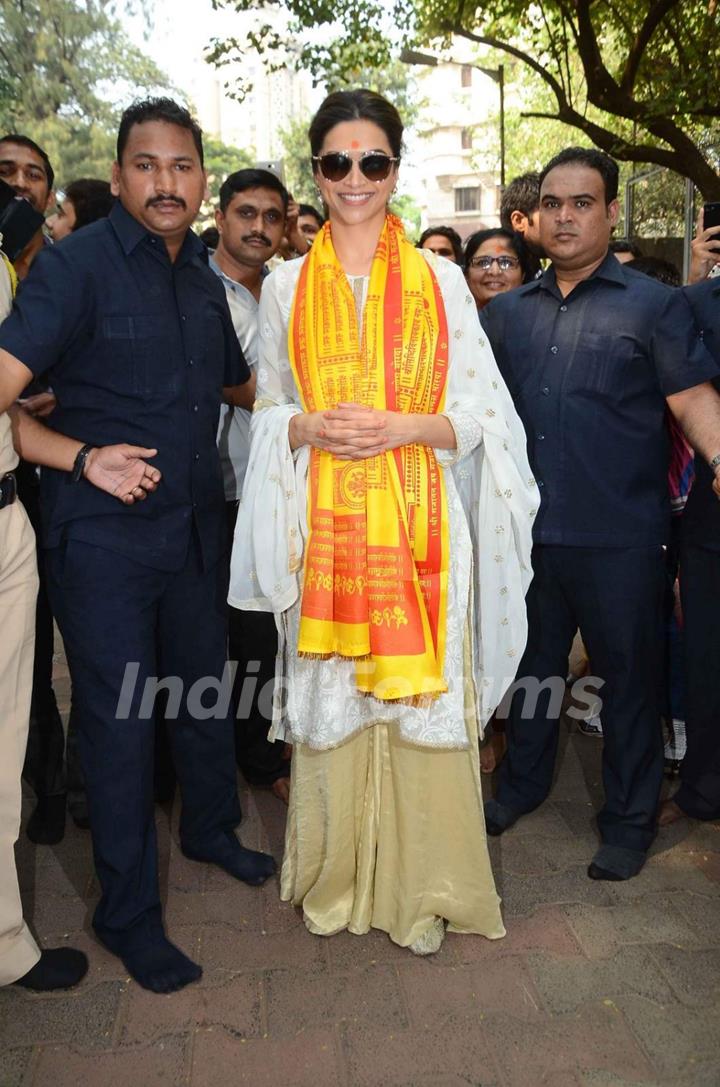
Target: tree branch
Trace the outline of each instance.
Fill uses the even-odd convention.
[[[638,71],[646,49],[654,33],[666,15],[679,4],[680,0],[661,0],[650,8],[642,25],[629,51],[623,73],[620,82],[620,90],[627,95],[631,95],[634,89]]]
[[[619,89],[607,72],[606,76],[615,89],[615,97],[621,98],[621,108],[608,108],[588,95],[593,103],[618,116],[637,121],[650,133],[670,147],[632,144],[616,133],[592,121],[578,112],[569,101],[560,82],[537,61],[522,50],[491,35],[477,34],[457,25],[452,32],[469,40],[498,49],[514,57],[535,71],[552,90],[558,103],[557,115],[542,114],[538,115],[565,123],[584,132],[594,144],[615,157],[628,161],[649,162],[666,167],[693,180],[706,199],[720,199],[720,178],[693,141],[668,117],[653,116],[648,108],[619,93]],[[587,7],[587,3],[579,2],[578,8]]]
[[[522,50],[491,35],[483,35],[477,34],[457,24],[451,28],[452,33],[474,42],[496,48],[514,57],[533,70],[549,85],[559,102],[567,105],[568,101],[563,88],[559,81],[541,64],[530,55]]]

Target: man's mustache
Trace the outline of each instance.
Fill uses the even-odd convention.
[[[182,198],[171,195],[163,195],[161,194],[146,201],[146,208],[150,208],[159,204],[174,203],[184,210],[187,207],[186,202]]]
[[[243,242],[258,241],[268,247],[272,246],[272,241],[263,234],[254,232],[249,235],[243,236],[242,240]]]

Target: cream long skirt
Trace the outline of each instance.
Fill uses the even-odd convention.
[[[493,940],[505,934],[488,854],[483,813],[476,728],[467,750],[434,749],[405,742],[392,724],[378,722],[335,748],[320,751],[298,743],[293,750],[291,791],[281,883],[281,898],[303,908],[305,923],[312,933],[328,936],[346,928],[357,934],[367,933],[371,927],[386,931],[398,945],[408,946],[427,934],[438,918],[446,919],[450,931],[480,934]]]

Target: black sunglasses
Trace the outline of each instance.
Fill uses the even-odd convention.
[[[312,161],[318,164],[322,175],[328,181],[337,182],[346,178],[352,169],[353,165],[356,161],[364,177],[373,182],[381,182],[389,176],[393,164],[399,161],[399,157],[392,157],[382,152],[370,151],[362,153],[357,159],[353,159],[348,152],[330,152],[320,156],[312,156]]]

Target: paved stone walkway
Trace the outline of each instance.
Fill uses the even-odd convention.
[[[236,1087],[537,1087],[546,1083],[556,1087],[718,1087],[720,1083],[720,825],[679,824],[662,833],[641,876],[623,884],[593,883],[584,873],[597,841],[591,818],[598,794],[601,743],[568,731],[563,736],[559,775],[550,801],[491,846],[509,935],[500,942],[449,934],[439,955],[421,961],[380,934],[318,938],[307,933],[296,911],[278,901],[276,882],[259,889],[245,888],[217,870],[184,859],[177,848],[176,813],[158,809],[163,884],[170,936],[205,967],[202,982],[172,996],[155,996],[141,990],[91,937],[88,923],[96,893],[88,836],[69,823],[65,840],[56,847],[32,847],[23,833],[18,849],[26,912],[43,944],[69,943],[87,950],[90,974],[74,992],[34,996],[8,987],[0,992],[0,1087],[176,1087]],[[243,841],[281,856],[284,807],[269,793],[243,790]],[[67,677],[59,673],[58,693],[67,700]]]

